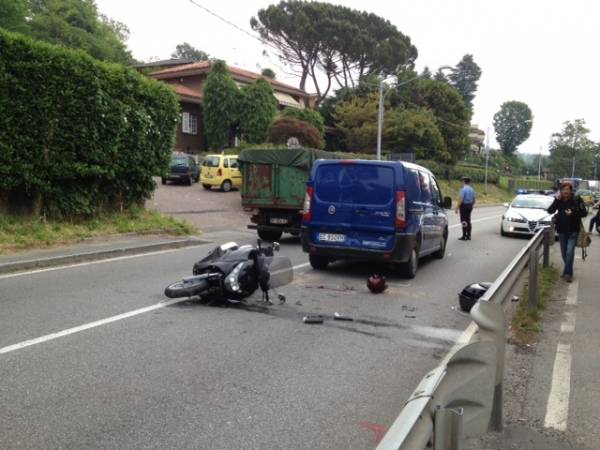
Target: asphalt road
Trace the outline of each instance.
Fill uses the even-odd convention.
[[[282,250],[298,267],[294,283],[281,290],[288,296],[286,305],[244,308],[207,307],[189,301],[122,318],[24,347],[9,347],[29,340],[163,302],[163,287],[189,273],[193,263],[212,246],[207,246],[0,279],[0,448],[150,448],[263,449],[370,448],[393,421],[424,374],[437,365],[470,321],[468,317],[454,309],[458,292],[466,283],[495,279],[526,241],[499,237],[500,208],[481,208],[474,211],[473,241],[459,243],[459,222],[452,212],[450,239],[445,260],[423,260],[415,280],[403,280],[387,268],[337,262],[327,273],[310,270],[296,240],[283,241]],[[337,311],[353,316],[353,323],[327,321],[322,325],[306,325],[300,320],[305,312],[330,316]],[[386,273],[390,287],[383,295],[372,295],[366,290],[365,280],[375,269]],[[249,243],[255,236],[237,231],[212,234],[218,244],[233,239]]]

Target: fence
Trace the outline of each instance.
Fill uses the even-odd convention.
[[[540,180],[524,179],[505,177],[499,177],[499,186],[510,191],[514,192],[519,188],[523,189],[542,190],[548,190],[552,189],[553,185],[552,181],[544,180]]]
[[[539,300],[538,269],[541,249],[543,249],[543,264],[548,267],[550,245],[555,241],[552,227],[547,227],[538,231],[506,268],[471,310],[473,322],[465,332],[463,342],[459,342],[446,359],[435,369],[425,376],[409,399],[398,417],[379,444],[376,450],[423,450],[428,447],[437,450],[461,450],[466,437],[476,436],[489,431],[501,431],[503,427],[503,383],[506,330],[503,304],[509,297],[516,282],[528,265],[530,270],[529,289],[529,305],[536,305]]]

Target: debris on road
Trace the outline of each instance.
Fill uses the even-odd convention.
[[[402,305],[402,311],[407,311],[412,312],[416,311],[416,307],[412,306]]]
[[[416,315],[405,315],[405,318],[415,319],[416,317]]]
[[[303,317],[303,322],[307,324],[321,324],[325,321],[324,320],[323,316],[319,315],[307,315]]]
[[[341,314],[337,312],[334,312],[334,320],[345,321],[353,321],[353,318],[347,315]]]

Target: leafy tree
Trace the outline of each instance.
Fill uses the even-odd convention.
[[[28,7],[27,0],[0,0],[0,27],[10,31],[23,32],[27,32],[27,26],[26,19],[28,12]]]
[[[282,116],[287,117],[292,117],[303,121],[313,125],[322,135],[324,130],[324,121],[322,115],[318,111],[306,108],[303,109],[287,107],[282,112]]]
[[[425,66],[423,70],[419,76],[425,79],[432,79],[433,77],[433,75],[428,66]]]
[[[371,73],[391,74],[403,67],[412,67],[418,51],[410,42],[410,38],[401,33],[392,23],[378,16],[334,4],[319,2],[306,2],[298,0],[283,0],[278,4],[259,10],[257,16],[252,18],[250,24],[270,45],[278,49],[280,59],[294,70],[300,78],[300,88],[304,90],[309,79],[313,82],[317,95],[317,105],[328,95],[333,83],[346,88],[354,87],[360,78]]]
[[[529,137],[533,121],[533,116],[531,111],[527,104],[517,101],[509,101],[502,104],[500,109],[494,116],[494,128],[496,132],[496,138],[503,152],[508,155],[513,154],[522,143],[526,141]]]
[[[481,68],[475,63],[472,55],[466,54],[457,65],[453,72],[449,74],[449,79],[452,86],[460,93],[468,107],[472,110],[472,104],[477,88],[477,83],[481,75]]]
[[[293,138],[297,138],[301,146],[313,148],[323,148],[323,141],[319,132],[315,127],[308,123],[291,117],[279,117],[274,119],[269,128],[268,135],[269,142],[282,145],[287,143],[288,139]]]
[[[595,156],[597,151],[597,145],[589,139],[589,130],[585,125],[584,119],[577,119],[574,121],[566,121],[561,132],[553,134],[550,144],[550,155],[549,159],[551,172],[558,177],[566,177],[575,176],[583,178],[591,178],[593,174]]]
[[[262,76],[270,79],[274,79],[276,78],[276,74],[275,73],[272,69],[268,68],[264,68],[261,72],[261,74]]]
[[[348,100],[339,102],[336,106],[334,115],[337,127],[344,134],[346,147],[355,152],[374,153],[376,149],[378,100],[375,93],[367,97],[353,97]]]
[[[322,101],[319,106],[319,112],[323,117],[325,125],[332,126],[336,126],[334,115],[336,106],[339,102],[348,101],[354,98],[365,98],[378,91],[379,81],[378,77],[375,75],[368,75],[361,78],[356,86],[352,88],[341,88],[336,90],[333,96],[329,96]]]
[[[98,59],[128,64],[133,61],[130,51],[126,47],[125,41],[129,35],[129,30],[125,25],[99,14],[94,0],[30,0],[28,14],[29,18],[26,22],[27,33],[34,38],[70,48],[81,49]]]
[[[446,149],[452,162],[456,161],[466,153],[469,147],[469,135],[471,114],[458,91],[447,83],[438,80],[420,79],[409,84],[399,87],[396,92],[390,95],[391,106],[402,106],[406,108],[423,108],[429,110],[433,115],[436,124],[444,139]]]
[[[194,47],[186,41],[182,43],[177,45],[174,52],[171,55],[172,58],[180,59],[184,59],[194,61],[204,61],[209,59],[209,55],[205,52]]]
[[[236,84],[229,73],[226,64],[222,61],[216,61],[213,65],[211,71],[208,76],[204,89],[204,125],[208,142],[210,148],[217,149],[223,148],[228,144],[230,131],[232,127],[236,127],[239,120],[240,100],[240,94]]]
[[[277,111],[277,102],[274,96],[271,85],[263,79],[259,79],[255,83],[244,86],[241,90],[241,97],[239,118],[240,122],[240,130],[245,141],[254,144],[261,143],[266,141],[268,129]]]
[[[443,137],[435,122],[435,118],[430,111],[423,109],[396,109],[388,113],[385,117],[382,139],[384,148],[392,151],[406,153],[415,153],[418,159],[432,159],[443,162],[449,162],[452,158],[448,151]]]

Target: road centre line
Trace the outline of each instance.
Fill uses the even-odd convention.
[[[32,270],[21,272],[12,273],[0,275],[0,280],[28,275],[67,269],[87,266],[124,260],[149,256],[153,256],[163,254],[201,247],[208,244],[201,244],[190,246],[156,251],[131,255],[122,256],[85,262],[71,264]]]
[[[186,296],[185,298],[175,299],[164,301],[157,304],[141,308],[78,326],[45,335],[0,348],[0,355],[20,350],[24,348],[43,343],[91,329],[150,312],[170,306],[188,300]],[[304,263],[292,267],[296,270],[306,267],[310,263]]]

